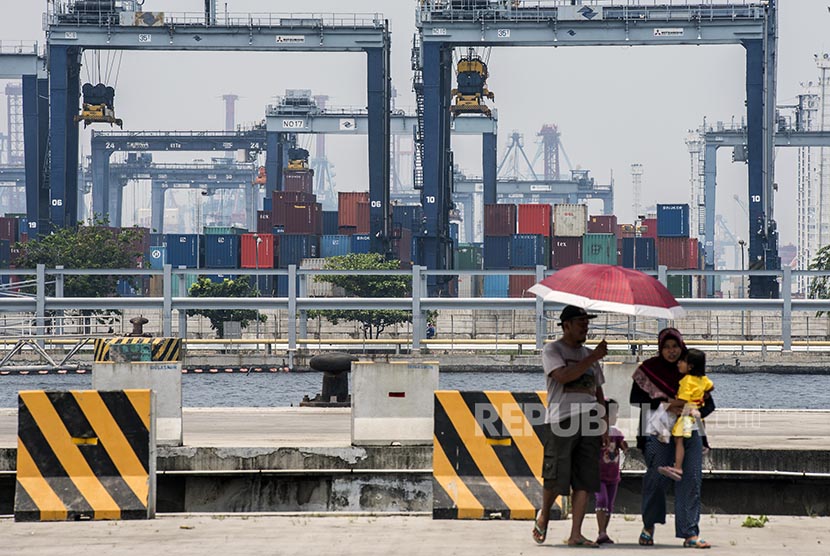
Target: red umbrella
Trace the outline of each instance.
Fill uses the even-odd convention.
[[[681,318],[686,313],[669,291],[656,279],[639,271],[610,265],[586,263],[570,266],[558,271],[533,286],[528,290],[548,301],[578,306],[586,309],[669,319]]]

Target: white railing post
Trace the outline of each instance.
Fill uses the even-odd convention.
[[[44,346],[44,341],[42,337],[45,335],[45,301],[46,293],[45,289],[46,285],[45,280],[45,264],[37,264],[36,269],[36,334],[40,337],[36,342],[42,349]]]
[[[544,311],[544,300],[540,297],[536,295],[535,313],[536,311],[536,349],[541,350],[544,346],[544,341],[547,334],[547,330]],[[536,268],[536,283],[541,282],[545,276],[545,266],[537,265]]]
[[[782,297],[783,301],[782,318],[781,332],[783,344],[782,351],[791,351],[792,347],[792,295],[791,291],[792,287],[792,268],[785,265],[782,269]]]
[[[297,347],[297,265],[289,265],[288,270],[288,347],[290,356],[296,351]]]
[[[172,337],[172,266],[169,264],[163,264],[163,286],[162,291],[163,295],[162,320],[162,336],[167,338]]]
[[[421,342],[424,332],[423,320],[421,310],[422,266],[413,264],[412,269],[412,347],[413,351],[421,349]]]

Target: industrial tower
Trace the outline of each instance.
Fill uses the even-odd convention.
[[[690,132],[685,142],[688,148],[690,155],[690,228],[693,235],[705,237],[704,223],[705,225],[705,212],[704,167],[703,150],[704,140],[700,132]],[[713,238],[705,238],[708,240],[713,240]]]
[[[633,196],[634,200],[633,205],[635,218],[639,218],[639,215],[643,214],[642,209],[642,186],[643,166],[639,163],[633,163],[631,166],[631,171],[633,187]]]
[[[18,166],[24,164],[24,157],[22,91],[22,87],[20,82],[14,82],[6,85],[5,92],[7,100],[7,126],[8,134],[6,144],[5,163],[10,166]]]
[[[556,124],[544,124],[537,136],[541,138],[543,157],[544,180],[561,180],[560,161],[560,133]]]

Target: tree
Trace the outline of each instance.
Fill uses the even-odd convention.
[[[108,220],[97,217],[76,226],[56,230],[52,234],[18,245],[21,251],[16,263],[17,268],[31,269],[42,263],[49,269],[60,265],[68,269],[127,269],[141,267],[143,230],[139,228],[112,228],[107,226]],[[64,296],[69,297],[110,297],[116,295],[119,278],[128,279],[134,287],[136,279],[126,276],[99,275],[95,276],[66,276],[64,283]],[[55,291],[54,283],[47,283],[46,291],[48,295],[54,295]]]
[[[233,280],[225,278],[221,283],[212,282],[209,278],[202,276],[190,288],[189,293],[191,297],[254,297],[259,292],[250,284],[249,276],[241,276]],[[224,338],[224,323],[230,321],[239,321],[242,328],[247,328],[251,321],[265,322],[268,317],[252,309],[224,309],[220,310],[204,309],[194,309],[186,311],[189,316],[198,315],[207,318],[210,322],[211,329],[216,330],[219,338]]]
[[[809,298],[818,299],[826,299],[830,298],[830,276],[819,276],[811,279],[809,290]],[[808,270],[821,270],[823,271],[830,270],[830,245],[826,245],[818,250],[814,258],[810,263]],[[825,312],[818,312],[819,317]]]
[[[322,275],[315,277],[315,281],[326,282],[344,288],[348,296],[361,297],[407,297],[411,295],[411,280],[406,276],[362,275]],[[322,317],[336,325],[341,321],[354,321],[360,323],[364,338],[378,338],[387,327],[401,323],[410,322],[412,318],[411,311],[397,310],[344,310],[317,310],[309,311],[309,317],[313,318]],[[326,270],[399,270],[400,262],[396,260],[386,260],[378,253],[369,253],[367,254],[353,254],[328,258],[325,265]]]

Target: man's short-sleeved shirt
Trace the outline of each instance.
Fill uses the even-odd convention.
[[[552,375],[553,370],[579,362],[591,354],[592,350],[584,346],[574,348],[569,346],[561,339],[545,345],[542,352],[542,361],[547,383],[547,407],[546,423],[557,423],[571,416],[587,412],[598,407],[596,392],[597,387],[601,387],[605,381],[602,369],[598,361],[591,365],[585,373],[571,382],[564,384],[557,382]]]

